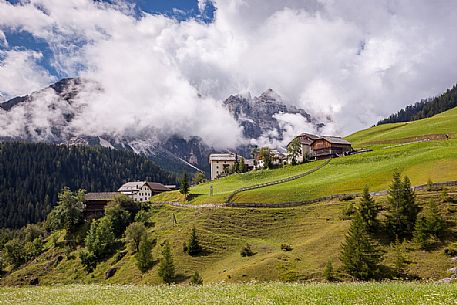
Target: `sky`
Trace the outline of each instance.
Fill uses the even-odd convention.
[[[201,136],[210,146],[233,147],[243,142],[241,129],[220,103],[231,94],[250,94],[255,97],[271,87],[280,95],[286,104],[298,106],[326,123],[325,133],[343,135],[368,127],[392,113],[421,99],[437,95],[457,83],[457,22],[457,2],[453,0],[340,0],[140,0],[136,1],[48,0],[0,1],[0,99],[6,99],[38,90],[64,77],[82,77],[98,85],[87,85],[79,101],[84,106],[84,114],[74,120],[72,128],[82,134],[135,134]],[[13,134],[20,131],[22,109],[13,114],[0,112],[0,132]],[[293,125],[292,132],[311,128],[295,117],[281,116]],[[50,114],[38,106],[36,124],[44,124]],[[48,102],[54,97],[45,97]]]

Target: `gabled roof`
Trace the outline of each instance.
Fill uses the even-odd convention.
[[[119,192],[128,191],[135,191],[140,189],[146,182],[142,181],[138,181],[134,182],[128,182],[122,185],[118,190]]]
[[[321,137],[326,140],[330,143],[334,144],[338,144],[351,145],[351,143],[344,139],[340,137],[330,136],[323,136],[325,137]]]
[[[120,195],[116,192],[101,192],[97,193],[93,192],[95,193],[89,193],[85,194],[85,200],[88,201],[109,201],[113,200],[116,196],[116,195]]]
[[[321,138],[320,136],[315,135],[307,133],[304,133],[300,134],[300,137],[306,137],[312,140],[315,140]]]
[[[146,183],[152,191],[169,191],[171,190],[164,185],[160,183],[152,182],[146,182]]]

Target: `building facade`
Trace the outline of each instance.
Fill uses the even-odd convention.
[[[148,201],[151,197],[155,195],[166,191],[170,191],[170,189],[160,183],[149,182],[145,181],[138,181],[136,182],[128,182],[121,186],[118,190],[118,192],[127,196],[131,198],[135,201],[139,201],[141,202]]]
[[[211,180],[213,180],[220,177],[226,176],[230,171],[238,160],[238,156],[236,154],[232,153],[224,153],[220,154],[210,154],[209,159],[209,161],[211,169]]]

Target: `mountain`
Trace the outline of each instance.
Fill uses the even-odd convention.
[[[97,83],[79,78],[67,78],[29,95],[14,98],[0,104],[0,117],[4,117],[9,127],[0,129],[0,141],[5,142],[17,141],[40,142],[56,144],[100,146],[131,151],[145,155],[164,169],[176,173],[188,172],[192,173],[199,170],[209,173],[208,155],[216,150],[208,146],[203,139],[196,137],[185,138],[173,134],[161,138],[145,135],[112,135],[108,134],[90,135],[82,134],[71,124],[75,117],[83,115],[89,101],[80,95],[83,89],[90,86],[92,90],[104,91]],[[243,134],[247,144],[237,148],[235,152],[248,157],[253,146],[259,143],[271,142],[280,143],[284,140],[286,128],[285,123],[280,116],[286,114],[298,115],[303,122],[311,124],[317,129],[323,126],[302,109],[286,105],[281,97],[270,88],[257,97],[232,95],[222,103],[243,128]],[[19,122],[17,118],[23,119],[23,123]]]
[[[378,122],[377,125],[388,124],[386,123],[408,122],[431,117],[435,115],[453,108],[457,106],[457,85],[455,85],[442,94],[436,97],[421,100],[413,105],[410,105],[396,113],[389,116],[389,117]]]
[[[138,180],[159,181],[166,184],[176,184],[176,177],[162,170],[144,156],[123,150],[115,150],[102,147],[55,145],[41,143],[2,143],[0,147],[0,227],[21,227],[29,223],[35,223],[43,220],[57,201],[58,194],[65,185],[73,190],[82,188],[90,192],[105,192],[117,190],[121,185],[129,180]]]

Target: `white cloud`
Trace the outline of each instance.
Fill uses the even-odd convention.
[[[258,0],[211,1],[217,9],[213,23],[205,24],[195,20],[179,22],[164,16],[144,14],[139,18],[132,16],[132,7],[97,3],[87,0],[33,0],[17,7],[0,0],[0,29],[10,28],[26,31],[49,42],[54,55],[54,64],[63,74],[78,75],[97,81],[104,88],[104,92],[85,92],[89,102],[85,116],[76,119],[73,126],[82,132],[151,132],[158,136],[174,133],[202,136],[211,144],[232,146],[237,144],[241,134],[238,126],[220,105],[220,100],[231,94],[250,91],[256,96],[267,88],[273,88],[283,95],[285,100],[323,118],[331,116],[328,132],[344,134],[369,126],[382,117],[424,97],[436,95],[457,81],[455,50],[457,46],[456,26],[457,8],[455,1],[431,1],[348,0],[344,1],[322,0],[309,1],[299,0],[274,1]],[[283,116],[283,121],[290,121],[287,126],[298,126],[292,117]],[[20,82],[10,92],[27,91],[29,87],[20,88]],[[199,0],[199,9],[204,10],[209,0]],[[43,73],[43,83],[50,79]]]
[[[42,58],[42,54],[34,51],[21,51],[17,50],[5,51],[0,50],[0,94],[6,98],[10,98],[20,95],[25,95],[42,88],[54,80],[45,69],[36,62]]]

